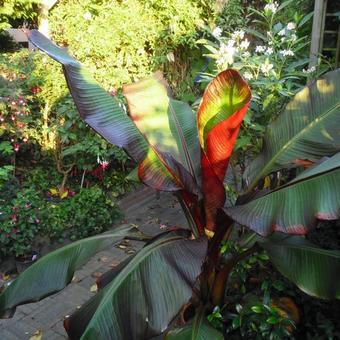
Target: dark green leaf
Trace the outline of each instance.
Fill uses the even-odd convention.
[[[292,281],[303,291],[308,294],[322,298],[329,299],[340,298],[340,251],[330,250],[325,250],[318,247],[308,241],[303,237],[299,236],[288,236],[280,234],[275,234],[268,239],[264,239],[260,240],[260,244],[267,252],[272,262],[282,274]]]
[[[278,231],[293,234],[305,234],[310,229],[314,227],[317,219],[324,220],[334,220],[340,217],[340,152],[336,155],[311,169],[307,170],[287,184],[269,193],[260,193],[253,199],[249,202],[244,204],[225,209],[226,213],[239,223],[247,226],[251,229],[262,235],[267,235],[274,231]]]
[[[34,264],[22,273],[0,296],[0,316],[5,317],[12,316],[16,306],[25,303],[37,301],[62,289],[72,280],[75,270],[88,261],[90,257],[111,242],[122,238],[130,234],[133,228],[126,226],[117,228],[111,232],[80,240],[48,254],[40,259]]]

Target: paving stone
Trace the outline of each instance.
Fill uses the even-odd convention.
[[[19,321],[14,319],[2,320],[2,322],[4,329],[10,333],[17,338],[21,340],[28,339],[38,330],[42,328],[41,325],[28,317],[27,317],[20,320]],[[3,330],[1,328],[0,334],[2,334]]]
[[[68,338],[63,327],[63,322],[64,316],[72,313],[80,305],[81,305],[95,294],[90,292],[91,287],[95,282],[95,278],[90,276],[95,272],[105,273],[121,261],[128,257],[127,251],[133,249],[137,250],[141,248],[144,243],[136,241],[130,241],[126,249],[120,249],[115,246],[118,244],[108,244],[108,247],[98,253],[86,264],[81,268],[75,272],[76,281],[67,286],[65,289],[39,302],[25,305],[19,306],[13,319],[5,320],[0,320],[0,340],[28,340],[38,328],[43,330],[43,340],[63,340]],[[132,193],[122,200],[120,205],[124,211],[129,224],[134,222],[144,231],[153,235],[161,232],[160,223],[164,223],[170,227],[175,225],[182,226],[186,225],[185,219],[183,213],[179,211],[179,203],[169,194],[161,193],[157,199],[154,191],[148,188],[139,189]],[[100,260],[105,257],[106,261]],[[158,222],[153,222],[156,218]]]
[[[59,321],[54,325],[53,325],[51,329],[56,333],[66,338],[67,338],[67,334],[65,330],[63,325],[63,321]]]
[[[0,328],[0,339],[3,340],[22,340],[24,339],[19,339],[15,334],[11,333],[8,329],[4,329]]]
[[[67,339],[67,337],[66,335],[64,336],[50,329],[48,331],[44,332],[43,331],[42,340],[60,340]]]

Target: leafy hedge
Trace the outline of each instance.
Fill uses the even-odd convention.
[[[58,43],[70,46],[70,52],[94,72],[96,79],[108,89],[119,86],[144,77],[154,70],[162,67],[167,60],[173,61],[173,52],[180,48],[188,49],[192,47],[197,38],[197,30],[214,17],[214,0],[128,0],[124,1],[92,0],[77,1],[73,0],[61,0],[51,12],[50,23],[52,39]]]

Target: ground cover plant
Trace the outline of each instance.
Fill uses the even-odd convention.
[[[222,308],[232,308],[224,302],[230,301],[232,271],[237,269],[239,273],[250,264],[243,261],[270,260],[275,267],[302,290],[311,295],[329,299],[339,298],[338,276],[340,263],[340,253],[336,250],[326,250],[314,245],[303,236],[313,229],[318,219],[332,220],[339,218],[340,141],[338,132],[340,79],[338,70],[331,72],[302,89],[270,125],[266,133],[263,151],[249,166],[245,174],[248,185],[244,195],[239,196],[235,206],[225,206],[226,194],[223,182],[237,134],[251,99],[251,92],[246,82],[237,71],[230,69],[222,71],[210,82],[204,94],[196,115],[187,104],[173,99],[169,95],[169,89],[159,73],[147,79],[122,88],[129,107],[129,117],[116,100],[98,85],[80,63],[35,30],[28,35],[34,44],[62,64],[71,93],[81,117],[108,141],[123,148],[138,164],[138,176],[142,182],[158,190],[175,192],[189,220],[189,231],[179,228],[150,239],[126,226],[109,233],[79,241],[48,255],[29,268],[0,295],[1,316],[11,315],[18,304],[38,300],[61,289],[71,281],[74,271],[108,240],[126,237],[149,239],[142,250],[97,281],[100,289],[98,294],[66,320],[65,325],[70,338],[141,339],[167,333],[168,339],[195,338],[223,338]],[[290,305],[294,311],[294,303],[288,299],[269,300],[260,305],[248,299],[235,307],[238,315],[232,322],[232,327],[241,328],[245,335],[249,328],[259,325],[262,337],[288,336],[294,331],[295,314],[285,312]],[[269,174],[285,168],[295,168],[298,174],[292,178],[282,178],[280,185],[271,190],[262,188],[257,183]],[[185,325],[167,332],[167,328],[180,310]],[[249,309],[258,314],[259,323],[252,321],[245,325],[241,322]],[[247,228],[238,228],[237,223]]]

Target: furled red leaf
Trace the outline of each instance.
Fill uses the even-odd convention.
[[[225,194],[223,182],[228,164],[239,130],[240,126],[247,111],[251,95],[250,90],[246,83],[236,70],[229,69],[222,72],[214,78],[205,91],[202,100],[198,109],[198,130],[199,138],[202,150],[201,160],[202,172],[202,186],[204,195],[207,224],[208,230],[214,230],[215,225],[214,221],[217,209],[223,206],[225,199]]]

